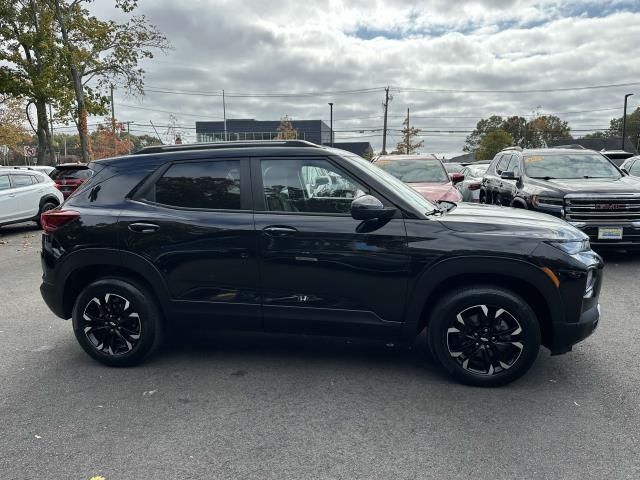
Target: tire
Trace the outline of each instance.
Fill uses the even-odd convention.
[[[161,344],[163,331],[162,315],[153,294],[146,288],[129,279],[109,277],[91,283],[78,296],[73,307],[72,318],[74,333],[81,346],[91,357],[108,366],[121,367],[133,366],[139,364]]]
[[[494,387],[507,384],[517,379],[526,373],[535,361],[540,347],[541,337],[539,323],[532,309],[521,297],[506,289],[490,286],[471,286],[451,292],[443,297],[432,311],[428,325],[427,338],[429,348],[433,356],[448,374],[460,382],[468,385],[486,387]]]
[[[36,222],[41,229],[42,227],[41,221],[40,219],[40,215],[45,212],[53,209],[57,207],[59,205],[51,201],[45,201],[45,202],[41,207],[37,217]]]
[[[480,192],[479,197],[479,203],[482,204],[486,204],[486,193],[482,192]]]

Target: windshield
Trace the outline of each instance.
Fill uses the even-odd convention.
[[[525,165],[526,173],[529,177],[547,179],[569,179],[592,178],[621,178],[621,173],[606,158],[598,154],[574,154],[569,153],[565,154],[539,155],[525,157]]]
[[[354,154],[343,150],[333,149],[337,154],[350,160],[359,168],[393,191],[405,201],[410,204],[419,211],[425,213],[437,210],[436,206],[430,202],[412,188],[388,173],[374,164]]]
[[[376,162],[375,165],[386,171],[403,182],[410,183],[426,182],[433,183],[449,182],[449,176],[439,160],[391,160],[383,159]]]

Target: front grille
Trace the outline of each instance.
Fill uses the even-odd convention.
[[[575,194],[565,195],[565,217],[567,221],[578,222],[617,223],[640,222],[640,194],[591,195],[585,196]]]

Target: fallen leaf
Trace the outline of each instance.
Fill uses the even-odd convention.
[[[42,437],[38,435],[34,435],[36,439],[41,439]]]
[[[151,391],[147,391],[143,392],[143,396],[150,396],[155,394],[159,390],[149,390]]]
[[[576,406],[580,406],[580,404],[578,404],[575,400],[574,403]]]

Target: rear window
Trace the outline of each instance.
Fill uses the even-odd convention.
[[[82,168],[64,168],[60,169],[56,168],[49,176],[54,180],[60,180],[73,179],[86,180],[92,177],[92,171],[85,167]]]

